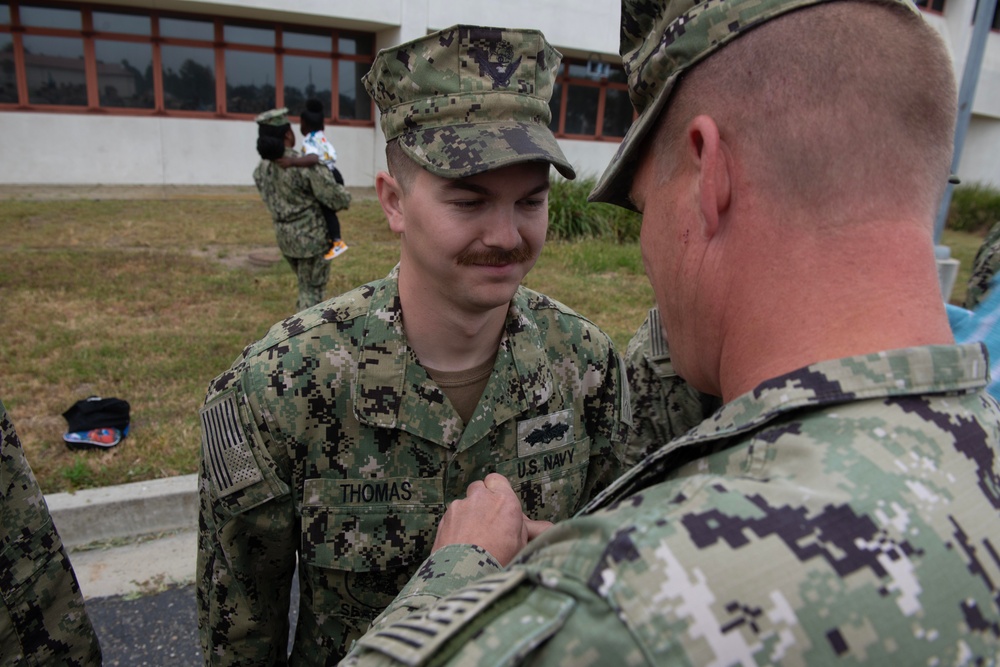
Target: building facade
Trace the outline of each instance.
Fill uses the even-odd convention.
[[[251,185],[253,167],[257,164],[255,114],[275,106],[288,106],[295,119],[309,96],[322,100],[326,110],[327,134],[338,151],[338,165],[349,186],[372,186],[377,170],[384,168],[384,140],[377,124],[377,112],[360,82],[378,50],[457,23],[538,28],[565,56],[552,102],[554,132],[580,175],[597,177],[605,167],[633,118],[625,78],[617,57],[619,0],[509,0],[503,4],[461,0],[99,0],[0,0],[0,156],[0,182],[10,184],[62,184]],[[1000,184],[1000,45],[1000,31],[989,36],[959,173],[963,180]],[[962,77],[977,0],[922,0],[925,13],[950,46],[957,75]]]

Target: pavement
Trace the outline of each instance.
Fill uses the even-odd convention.
[[[46,495],[47,504],[74,568],[101,645],[104,666],[153,667],[187,667],[203,664],[198,638],[194,580],[196,567],[198,510],[197,474],[142,482]],[[290,635],[294,635],[299,597],[297,581],[294,577],[290,605]]]
[[[157,592],[169,587],[190,584],[194,582],[198,513],[197,474],[64,493],[49,494],[46,498],[53,520],[68,551],[85,598],[100,598],[119,595],[131,596]]]
[[[198,505],[196,474],[178,477],[49,495],[45,499],[68,552],[102,647],[105,665],[179,667],[202,664],[198,638],[194,586]]]

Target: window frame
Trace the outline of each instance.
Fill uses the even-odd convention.
[[[361,62],[370,65],[374,61],[376,36],[362,31],[256,20],[232,16],[217,16],[110,5],[98,3],[71,4],[53,0],[7,0],[11,23],[0,25],[0,32],[11,36],[17,96],[17,102],[0,102],[0,111],[78,113],[95,115],[148,116],[237,120],[254,119],[255,113],[228,112],[225,59],[227,51],[272,54],[275,60],[274,99],[276,107],[284,106],[284,55],[330,60],[330,80],[331,100],[324,105],[327,123],[335,125],[373,127],[377,118],[374,104],[369,98],[368,119],[342,118],[339,108],[339,66],[341,61]],[[25,36],[50,36],[82,39],[87,105],[38,104],[30,102],[23,40]],[[152,108],[102,105],[96,50],[97,41],[151,45],[151,61],[154,104]],[[212,111],[167,109],[165,100],[162,49],[165,45],[211,49],[216,102]],[[21,22],[21,6],[77,10],[81,17],[81,30],[25,26]],[[148,17],[150,22],[149,35],[95,30],[93,17],[96,12]],[[160,30],[160,22],[163,18],[207,22],[213,26],[213,39],[162,36]],[[271,30],[276,37],[271,47],[239,42],[226,43],[224,35],[226,25]],[[286,32],[315,34],[330,38],[330,51],[283,47],[283,37]],[[370,43],[371,53],[339,53],[339,40],[345,36]],[[369,97],[360,86],[355,94]]]
[[[555,119],[555,109],[553,109],[553,119],[557,124],[553,132],[559,139],[621,142],[628,127],[624,128],[623,135],[617,136],[604,134],[604,117],[607,106],[608,90],[618,90],[629,96],[629,87],[626,81],[611,81],[607,73],[597,78],[588,78],[571,75],[571,66],[599,64],[609,72],[613,69],[623,71],[622,65],[603,62],[592,56],[588,59],[569,57],[564,57],[554,83],[559,89],[559,118]],[[597,88],[599,92],[595,120],[595,130],[593,134],[566,133],[566,118],[570,86],[593,88]],[[631,122],[635,122],[637,115],[633,108]]]

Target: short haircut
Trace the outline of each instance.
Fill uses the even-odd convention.
[[[387,160],[388,170],[391,176],[396,179],[403,191],[407,191],[415,178],[418,170],[423,169],[420,165],[406,154],[404,150],[400,147],[398,137],[387,142],[385,151]]]
[[[950,171],[956,108],[955,82],[948,53],[937,33],[916,13],[898,5],[845,0],[802,8],[757,27],[699,64],[682,79],[657,129],[657,140],[667,142],[662,155],[674,156],[688,122],[700,113],[710,115],[759,188],[794,206],[813,207],[824,215],[860,218],[893,210],[904,215],[934,216]]]

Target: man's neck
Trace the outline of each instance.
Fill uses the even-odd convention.
[[[906,347],[954,343],[934,270],[932,245],[903,231],[853,244],[854,252],[836,257],[833,252],[796,255],[792,248],[774,254],[788,270],[771,268],[768,284],[745,285],[745,292],[734,291],[729,298],[744,305],[724,327],[717,367],[724,401],[732,400],[764,381],[818,362]],[[751,275],[768,275],[766,263],[760,264]]]
[[[448,304],[428,298],[427,293],[406,289],[405,282],[400,280],[399,291],[403,315],[402,319],[407,341],[421,363],[440,371],[461,371],[476,367],[495,357],[504,330],[509,304],[487,311],[477,313],[459,312]]]

